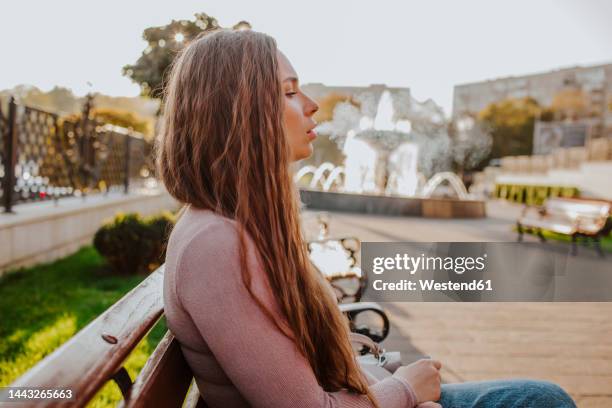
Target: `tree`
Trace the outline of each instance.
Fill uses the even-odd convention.
[[[335,93],[331,93],[326,95],[322,100],[318,101],[319,109],[314,115],[314,119],[319,123],[330,121],[334,120],[334,110],[338,104],[346,102],[359,109],[362,105],[351,96],[342,94]]]
[[[575,119],[587,117],[593,112],[589,112],[589,103],[587,95],[581,89],[566,89],[556,93],[551,104],[550,108],[558,119]]]
[[[123,74],[136,83],[140,85],[142,95],[161,99],[164,82],[164,76],[178,52],[188,43],[200,35],[221,28],[215,18],[204,13],[197,13],[194,20],[173,20],[165,26],[151,27],[144,30],[143,39],[149,44],[137,61],[132,65],[123,66]],[[248,29],[252,26],[246,21],[241,21],[232,28],[237,29]]]
[[[478,114],[478,118],[484,130],[492,136],[493,141],[491,151],[490,158],[500,158],[505,156],[524,155],[531,155],[533,148],[533,131],[535,119],[538,118],[542,110],[536,100],[532,98],[511,99],[511,98],[499,102],[491,103]]]
[[[110,124],[133,130],[141,133],[150,140],[153,134],[153,122],[151,118],[144,118],[132,112],[118,109],[100,108],[93,108],[90,112],[90,118],[105,124]],[[73,122],[77,122],[82,117],[82,113],[78,113],[62,117],[64,118],[61,119]]]
[[[78,98],[73,94],[71,90],[60,86],[56,86],[48,92],[44,92],[36,87],[25,85],[19,85],[10,90],[6,91],[6,95],[12,95],[18,98],[20,103],[41,109],[53,112],[68,113],[74,113],[78,112],[81,106]]]
[[[49,99],[50,105],[50,110],[58,110],[62,112],[71,112],[80,109],[80,104],[78,100],[74,95],[70,89],[58,86],[56,86],[46,94]]]
[[[349,131],[358,129],[359,123],[361,116],[361,103],[351,96],[337,93],[330,93],[318,101],[319,106],[319,110],[315,113],[314,118],[319,124],[317,130],[320,139],[324,137],[335,143],[337,149],[333,149],[332,156],[335,156],[335,150],[342,149],[347,135]],[[328,149],[327,144],[323,143],[319,143],[314,146],[321,149]]]
[[[153,132],[153,120],[143,118],[133,112],[116,109],[102,108],[94,108],[91,113],[93,117],[102,122],[134,130],[148,137],[151,137]]]

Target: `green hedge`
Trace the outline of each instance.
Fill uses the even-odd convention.
[[[103,225],[96,233],[93,240],[93,244],[97,251],[104,257],[115,272],[122,275],[141,274],[151,272],[163,263],[168,236],[175,222],[175,216],[169,212],[164,212],[158,215],[144,218],[136,213],[123,214],[119,213],[114,218]]]
[[[504,199],[513,202],[531,205],[541,205],[547,198],[554,197],[559,197],[570,198],[579,197],[580,193],[579,189],[575,187],[559,186],[533,185],[503,184],[496,184],[495,188],[494,197]]]

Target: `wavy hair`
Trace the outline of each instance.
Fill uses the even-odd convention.
[[[377,404],[359,367],[349,340],[348,324],[325,285],[325,281],[310,263],[300,225],[297,193],[290,169],[290,151],[283,124],[284,99],[280,82],[275,39],[251,30],[243,31],[220,30],[200,37],[188,44],[174,62],[165,91],[163,122],[157,150],[157,165],[160,176],[170,194],[180,202],[212,211],[237,221],[240,238],[240,259],[245,286],[268,317],[275,320],[272,314],[251,290],[251,280],[246,261],[245,231],[252,237],[273,291],[291,331],[287,332],[280,322],[274,321],[281,331],[293,340],[301,353],[307,358],[320,385],[329,392],[345,389],[368,396],[373,404]]]

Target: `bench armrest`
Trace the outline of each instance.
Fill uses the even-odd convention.
[[[379,304],[372,302],[361,302],[359,303],[353,303],[339,304],[338,306],[342,312],[346,315],[350,323],[351,331],[357,333],[366,335],[374,341],[380,343],[388,336],[390,328],[390,322],[388,316]],[[364,324],[357,325],[355,320],[360,313],[373,313],[379,316],[383,324],[379,331]]]

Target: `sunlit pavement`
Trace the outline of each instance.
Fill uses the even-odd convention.
[[[384,303],[392,321],[391,335],[384,345],[387,350],[401,350],[406,363],[426,354],[443,362],[443,378],[445,382],[469,381],[519,377],[553,381],[568,391],[580,407],[612,407],[612,303]],[[449,220],[339,213],[329,213],[331,236],[355,236],[365,241],[513,241],[517,238],[512,229],[522,207],[502,202],[489,202],[487,208],[489,218],[476,220]],[[305,219],[314,221],[314,213],[305,212]],[[612,264],[612,255],[605,262]]]

